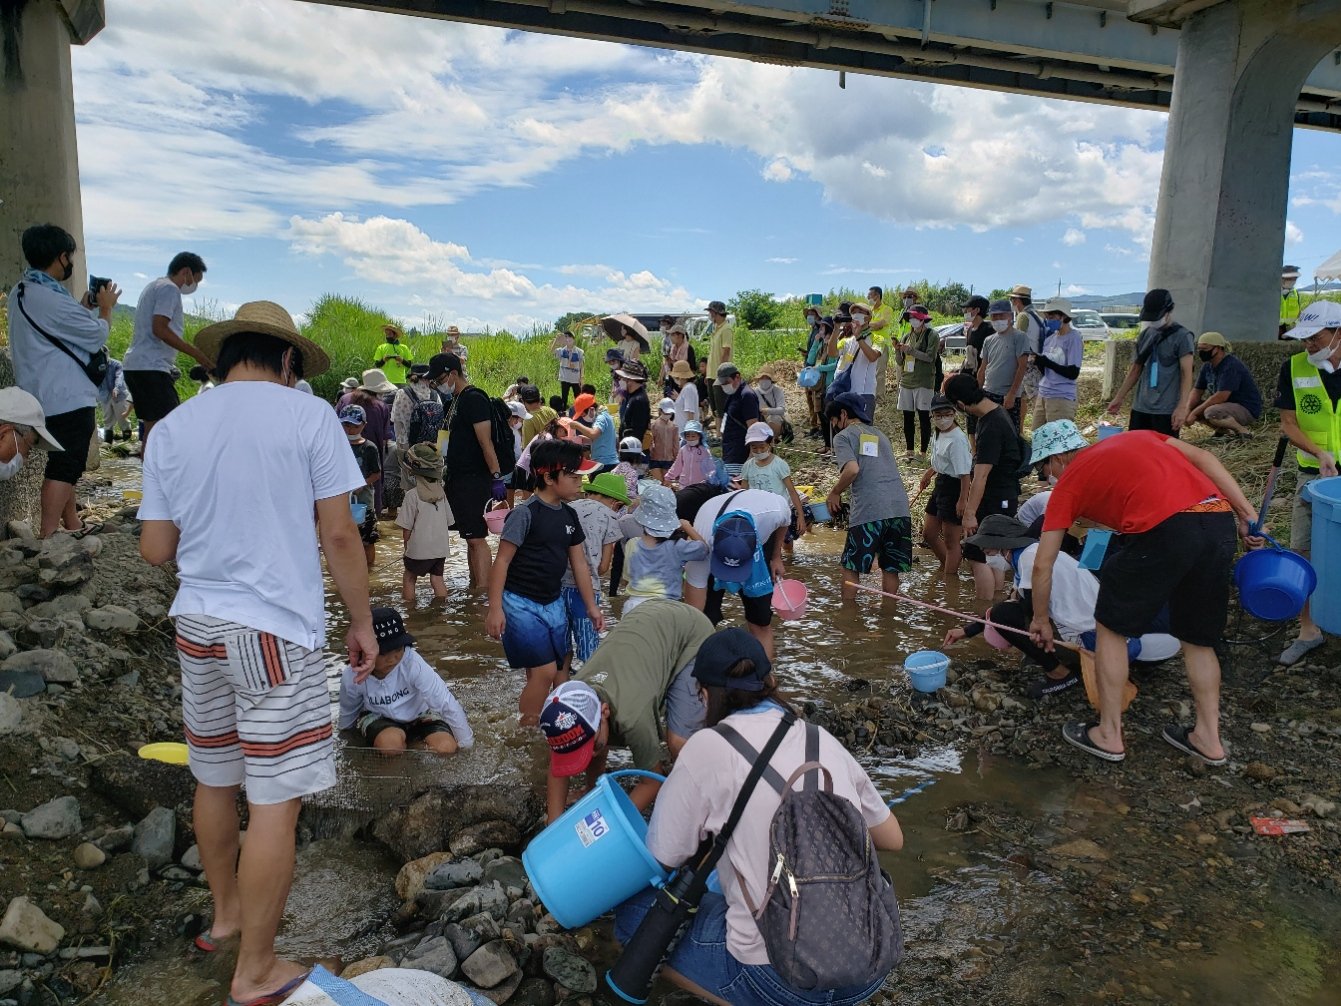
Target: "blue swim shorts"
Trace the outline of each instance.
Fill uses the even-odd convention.
[[[548,603],[543,603],[504,590],[503,595],[503,609],[506,619],[502,642],[509,665],[514,668],[528,668],[541,667],[552,663],[561,664],[569,651],[569,628],[568,615],[562,597]]]

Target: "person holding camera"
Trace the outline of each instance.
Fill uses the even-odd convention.
[[[139,419],[144,423],[143,440],[140,449],[142,455],[153,427],[180,404],[172,371],[179,353],[184,353],[197,361],[208,373],[215,364],[204,352],[184,340],[184,316],[182,296],[195,293],[206,269],[203,259],[194,253],[182,252],[173,257],[169,265],[167,275],[151,281],[141,294],[136,309],[132,341],[124,359],[124,377]]]
[[[77,250],[73,235],[54,223],[27,227],[20,241],[29,267],[9,295],[8,336],[18,386],[36,397],[46,417],[47,430],[65,449],[48,451],[42,488],[39,537],[47,538],[62,525],[68,531],[80,532],[86,530],[76,510],[74,486],[84,472],[95,427],[95,404],[108,366],[105,348],[109,334],[111,313],[120,296],[120,289],[110,280],[78,301],[62,286],[74,273],[73,257]]]

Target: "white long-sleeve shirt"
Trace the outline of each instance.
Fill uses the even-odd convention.
[[[362,713],[369,712],[397,722],[408,723],[431,713],[441,716],[448,726],[461,749],[471,748],[474,738],[463,708],[443,680],[412,647],[407,647],[401,660],[384,678],[369,676],[362,684],[355,684],[353,668],[347,665],[342,672],[339,727],[346,730],[354,725]]]

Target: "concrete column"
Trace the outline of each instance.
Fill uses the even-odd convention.
[[[84,249],[70,53],[70,45],[86,43],[104,24],[103,0],[0,0],[0,201],[0,287],[9,288],[25,267],[20,245],[21,231],[34,223],[56,223],[73,234],[80,250]],[[78,255],[69,288],[79,294],[87,287],[84,255]]]
[[[1279,272],[1283,254],[1294,110],[1301,88],[1312,69],[1341,41],[1341,3],[1336,0],[1229,0],[1199,11],[1182,22],[1148,286],[1170,288],[1177,306],[1174,317],[1195,331],[1220,330],[1232,341],[1268,341],[1276,339],[1279,303]]]

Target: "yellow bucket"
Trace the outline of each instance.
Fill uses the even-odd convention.
[[[142,759],[159,761],[176,765],[187,765],[189,760],[187,744],[178,742],[158,742],[145,745],[139,748],[137,753]]]

